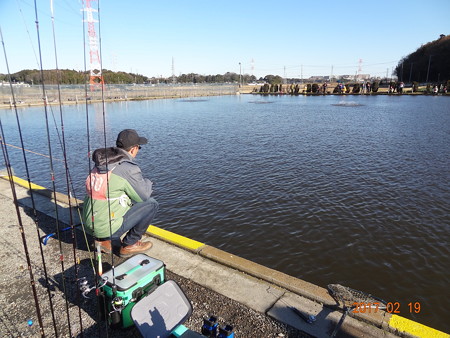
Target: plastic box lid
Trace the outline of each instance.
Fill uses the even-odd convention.
[[[113,283],[113,271],[114,273],[114,280],[115,284],[119,290],[127,290],[143,279],[150,273],[158,270],[165,265],[163,262],[144,254],[138,254],[133,256],[120,264],[112,270],[104,273],[101,277],[107,277],[107,285],[111,286]]]
[[[164,338],[169,337],[172,331],[179,325],[188,319],[192,312],[192,307],[185,295],[176,282],[169,280],[160,286],[153,292],[140,300],[133,308],[131,312],[131,316],[136,326],[143,337],[160,338]]]

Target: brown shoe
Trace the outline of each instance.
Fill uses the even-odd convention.
[[[98,245],[100,245],[101,252],[105,253],[110,254],[112,253],[112,249],[111,242],[110,240],[100,241],[95,240],[94,244],[95,246],[95,251]]]
[[[123,257],[129,257],[135,254],[142,253],[146,252],[148,250],[152,247],[152,243],[150,242],[143,242],[140,240],[135,243],[135,244],[123,247],[121,247],[120,252],[120,256]]]

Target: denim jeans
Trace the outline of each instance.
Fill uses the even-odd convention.
[[[125,215],[121,226],[112,236],[113,241],[119,240],[122,235],[128,232],[122,240],[122,246],[127,246],[135,244],[136,242],[140,240],[155,216],[159,208],[157,201],[150,197],[149,199],[143,202],[135,203]]]

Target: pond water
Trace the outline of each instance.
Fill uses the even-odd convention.
[[[401,315],[449,333],[447,294],[450,283],[450,97],[373,96],[267,97],[248,95],[188,99],[181,99],[112,103],[87,105],[63,106],[64,132],[71,175],[77,198],[84,198],[83,184],[89,168],[86,117],[89,117],[89,143],[91,149],[114,144],[118,131],[131,127],[149,139],[149,144],[142,147],[137,160],[145,175],[154,182],[154,196],[160,204],[160,211],[154,224],[323,287],[333,283],[339,283],[401,305]],[[49,154],[44,107],[35,107],[18,110],[26,150]],[[66,192],[62,153],[54,120],[61,135],[60,107],[51,107],[48,112],[49,129],[58,191]],[[32,181],[50,188],[49,159],[32,153],[26,153]],[[6,143],[20,147],[15,111],[0,110]],[[21,150],[8,146],[10,159],[17,176],[26,178]],[[421,312],[411,314],[408,303],[421,303]]]

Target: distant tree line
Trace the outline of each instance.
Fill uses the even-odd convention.
[[[114,72],[110,70],[104,69],[102,73],[105,84],[134,84],[179,83],[240,83],[251,83],[256,81],[256,76],[245,74],[240,76],[239,74],[228,72],[224,74],[210,75],[202,75],[193,73],[187,74],[183,74],[177,77],[148,77],[138,74],[122,72]],[[67,69],[61,70],[43,70],[44,84],[83,84],[89,81],[89,72],[71,70]],[[13,83],[23,82],[32,85],[38,85],[42,83],[42,78],[40,70],[35,69],[31,70],[23,70],[10,75]],[[9,77],[5,74],[0,74],[0,81],[9,82]]]
[[[60,79],[59,83],[66,84],[83,84],[86,80],[86,75],[84,72],[72,70],[61,70],[58,72],[55,70],[44,70],[43,72],[44,82],[47,84],[54,84],[58,83],[58,76]],[[18,72],[11,75],[11,79],[13,83],[23,82],[31,85],[36,84],[42,84],[42,79],[41,72],[36,69],[30,70],[22,70]],[[0,74],[0,80],[7,82],[10,78],[5,74]]]
[[[121,72],[114,72],[105,68],[102,72],[105,84],[155,84],[162,83],[166,84],[179,83],[239,83],[246,84],[258,82],[263,83],[267,83],[271,85],[292,84],[300,83],[302,79],[296,78],[283,78],[278,75],[267,75],[258,79],[254,75],[244,74],[240,75],[233,72],[228,72],[224,74],[208,75],[203,75],[195,73],[183,74],[173,77],[147,77],[140,74]],[[43,70],[44,84],[81,85],[89,81],[89,72],[64,69],[59,71],[53,70]],[[42,83],[40,70],[32,69],[34,70],[23,70],[11,75],[12,81],[16,83],[23,82],[32,85],[38,85]],[[0,74],[0,81],[9,82],[9,77],[4,74]]]
[[[173,78],[174,77],[160,79],[152,78],[152,82],[157,81],[167,83],[177,82],[178,83],[239,83],[240,80],[243,83],[250,83],[256,81],[256,76],[246,74],[240,75],[232,72],[228,72],[222,75],[221,74],[213,75],[203,75],[192,73],[187,74],[183,74],[177,77]]]
[[[34,70],[23,70],[13,74],[11,74],[11,79],[13,83],[23,82],[32,85],[37,85],[42,84],[42,76],[43,76],[45,84],[59,84],[57,83],[68,85],[89,83],[89,72],[79,71],[66,69],[58,70],[43,70],[42,75],[40,70],[32,69]],[[115,72],[105,69],[102,72],[105,83],[114,84],[118,84],[145,83],[149,81],[148,77],[138,74],[119,72]],[[9,77],[5,74],[0,74],[0,81],[9,81]]]
[[[433,41],[423,45],[414,52],[405,57],[399,62],[394,71],[400,81],[407,82],[417,81],[418,82],[429,82],[442,83],[450,79],[450,35],[441,35],[439,39]]]

